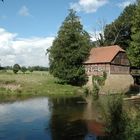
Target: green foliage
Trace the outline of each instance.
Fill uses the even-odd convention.
[[[0,70],[4,70],[5,68],[0,66]]]
[[[32,71],[48,71],[48,67],[38,66],[33,66],[30,68],[34,70]]]
[[[28,67],[28,70],[32,73],[34,71],[33,67]]]
[[[92,89],[93,95],[93,99],[96,100],[98,99],[99,95],[99,85],[98,87],[97,83],[94,82],[93,87],[93,91]]]
[[[84,87],[83,92],[85,97],[88,97],[90,94],[91,93],[88,87]]]
[[[27,70],[27,69],[24,65],[22,68],[21,66],[21,70],[24,74]]]
[[[135,13],[133,17],[132,24],[133,24],[132,31],[132,41],[129,48],[127,52],[132,65],[138,67],[140,67],[140,3],[139,1],[135,12]]]
[[[103,75],[104,80],[106,80],[107,76],[107,74],[104,70]]]
[[[53,43],[52,47],[48,50],[49,54],[50,66],[50,70],[51,74],[69,84],[74,85],[81,85],[85,83],[87,79],[86,76],[84,68],[82,64],[86,59],[88,56],[91,44],[90,39],[90,38],[87,32],[83,30],[83,26],[81,24],[78,16],[76,16],[76,12],[72,10],[71,9],[69,14],[64,21],[58,32],[58,34]]]
[[[0,88],[0,101],[3,100],[8,100],[10,101],[15,100],[17,95],[21,94],[21,98],[24,97],[28,98],[32,96],[51,96],[56,97],[65,96],[63,97],[78,96],[82,93],[82,91],[81,87],[73,86],[65,84],[65,85],[58,84],[54,81],[56,81],[56,78],[55,78],[47,72],[41,72],[35,71],[31,74],[15,74],[11,71],[7,71],[6,73],[0,73],[0,85],[4,87]],[[16,87],[15,88],[10,90],[11,85],[12,86]],[[10,85],[10,87],[8,86],[5,85]],[[8,98],[7,96],[8,94]],[[1,96],[2,95],[4,96]]]
[[[99,92],[99,88],[100,90],[99,85],[100,87],[99,80],[100,82],[99,78],[101,77],[97,76],[92,76],[92,78],[93,90],[92,88],[93,98],[94,100],[98,99],[99,95],[98,96]]]
[[[140,30],[140,1],[138,0],[136,4],[132,4],[126,7],[123,11],[119,17],[110,24],[106,25],[104,32],[104,39],[105,45],[120,45],[123,49],[127,50],[127,53],[130,60],[132,66],[140,67]]]
[[[138,115],[138,117],[133,121],[132,128],[133,136],[134,140],[139,140],[140,136],[140,115]]]
[[[93,76],[92,79],[93,84],[94,82],[95,80],[99,86],[103,86],[105,82],[107,76],[104,72],[103,75],[104,76]]]
[[[93,92],[93,97],[95,100],[98,99],[99,95],[99,91],[101,86],[103,86],[107,77],[107,76],[106,72],[103,72],[103,76],[92,76],[92,81],[93,87],[92,94]]]
[[[105,131],[107,135],[108,136],[104,139],[107,140],[139,140],[140,134],[140,116],[139,111],[133,108],[133,109],[129,107],[126,103],[124,105],[123,96],[121,95],[109,95],[107,98],[107,99],[104,104],[102,102],[100,106],[104,108],[103,109],[106,125],[105,123]]]
[[[108,108],[106,124],[106,132],[109,136],[109,140],[128,140],[128,135],[125,135],[131,133],[130,131],[129,123],[129,121],[130,123],[128,115],[124,109],[123,106],[123,100],[122,96],[117,95],[113,95],[113,97],[111,96],[109,97],[107,107]]]
[[[13,67],[13,72],[16,74],[20,69],[20,68],[19,64],[15,64]]]
[[[48,67],[38,66],[29,66],[28,68],[29,72],[33,73],[31,72],[35,71],[48,71],[50,69]]]
[[[130,5],[126,7],[118,18],[110,24],[106,25],[104,32],[104,36],[106,44],[109,45],[115,45],[115,44],[119,45],[124,48],[122,49],[127,49],[129,46],[129,44],[131,40],[131,30],[133,18],[136,7],[136,5],[134,4],[132,5]]]
[[[3,68],[6,70],[12,70],[14,68],[11,66],[7,66]]]

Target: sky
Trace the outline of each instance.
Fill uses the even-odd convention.
[[[77,14],[80,18],[81,23],[86,31],[88,31],[92,37],[90,38],[95,41],[95,35],[94,37],[95,31],[98,33],[101,31],[101,25],[109,24],[118,17],[125,7],[135,2],[135,0],[4,0],[4,2],[0,2],[0,64],[3,66],[13,66],[16,62],[22,66],[33,66],[38,65],[48,67],[49,65],[48,57],[45,53],[47,49],[51,46],[53,41],[57,34],[62,23],[65,19],[68,14],[68,9],[73,9],[77,11]]]

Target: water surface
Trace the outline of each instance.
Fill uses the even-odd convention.
[[[100,138],[97,136],[103,136],[102,125],[94,120],[96,120],[96,110],[93,108],[87,107],[89,106],[85,104],[81,104],[82,99],[78,98],[50,98],[45,97],[41,98],[38,98],[30,99],[23,101],[18,101],[11,103],[1,103],[0,106],[0,140],[95,140]],[[93,110],[95,111],[90,111]]]

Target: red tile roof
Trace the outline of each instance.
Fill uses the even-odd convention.
[[[83,62],[86,64],[91,63],[108,63],[112,61],[113,59],[117,54],[117,53],[121,51],[121,52],[125,52],[121,47],[117,45],[112,45],[114,46],[109,46],[94,48],[91,49],[89,57],[87,60],[88,61]]]

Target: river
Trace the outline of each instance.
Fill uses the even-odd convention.
[[[28,99],[21,101],[9,102],[0,104],[0,140],[96,140],[102,138],[103,134],[103,126],[99,123],[96,120],[96,110],[94,107],[92,108],[85,104],[83,104],[83,100],[80,98],[53,98],[43,97],[39,97],[37,98]]]

